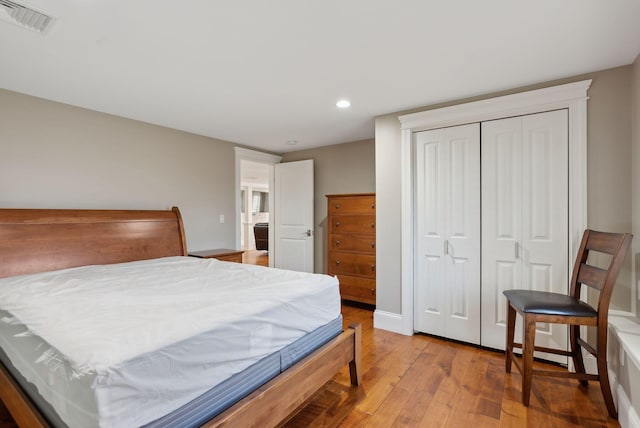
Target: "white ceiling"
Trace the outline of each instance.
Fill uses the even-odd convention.
[[[396,111],[555,79],[632,63],[640,51],[640,0],[321,0],[175,0],[14,0],[55,16],[56,20],[44,36],[0,20],[0,86],[6,89],[280,153],[374,137],[374,116]],[[345,97],[351,100],[352,108],[343,111],[335,107],[336,100]],[[286,140],[298,140],[298,146],[286,146]]]

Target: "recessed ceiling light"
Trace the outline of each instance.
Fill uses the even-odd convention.
[[[298,141],[296,140],[290,140],[286,141],[286,144],[292,146],[294,146],[298,144]]]
[[[345,99],[340,99],[342,100],[337,101],[336,106],[340,108],[347,108],[351,106],[351,102]]]

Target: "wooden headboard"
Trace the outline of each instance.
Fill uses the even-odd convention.
[[[47,209],[0,209],[0,277],[54,270],[96,264],[108,264],[170,256],[187,255],[186,244],[182,219],[178,207],[169,211],[123,210],[69,210]]]

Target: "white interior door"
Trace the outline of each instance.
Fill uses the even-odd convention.
[[[416,133],[416,215],[417,247],[415,301],[415,330],[476,344],[480,343],[480,137],[479,123]]]
[[[482,345],[504,350],[505,342],[506,300],[502,294],[505,289],[516,288],[567,293],[569,269],[568,214],[568,122],[567,109],[482,123],[482,291]],[[536,345],[567,349],[567,332],[565,326],[538,324]],[[546,359],[566,361],[565,357],[540,354]],[[521,321],[519,316],[516,328],[517,341],[521,336]]]
[[[313,225],[314,203],[313,159],[301,161],[275,164],[275,174],[274,209],[272,221],[275,231],[275,246],[273,249],[274,267],[307,272],[313,272],[314,256],[314,229]]]

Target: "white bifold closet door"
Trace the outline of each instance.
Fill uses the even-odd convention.
[[[506,289],[526,289],[548,291],[566,294],[568,290],[569,253],[568,232],[568,114],[567,109],[485,122],[481,124],[482,152],[482,311],[481,345],[504,350],[505,342],[506,300],[502,293]],[[567,348],[567,329],[563,326],[538,323],[536,346]],[[539,354],[543,358],[566,362],[566,357]],[[519,316],[516,328],[516,340],[521,341],[521,320]]]
[[[477,344],[480,343],[480,138],[479,123],[415,133],[416,167],[416,228],[415,315],[414,330]]]

